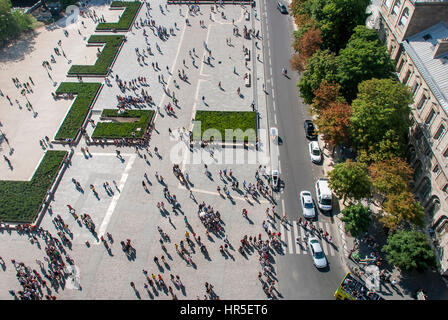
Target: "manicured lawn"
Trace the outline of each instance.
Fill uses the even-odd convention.
[[[88,83],[66,82],[62,82],[56,91],[56,93],[71,93],[77,95],[67,115],[59,129],[55,137],[56,140],[74,139],[81,127],[93,101],[101,85],[100,83]]]
[[[0,220],[4,222],[18,222],[31,223],[36,219],[39,209],[48,191],[55,179],[60,166],[68,152],[64,151],[47,151],[44,156],[39,166],[30,181],[0,181]]]
[[[101,117],[124,118],[135,118],[139,119],[132,122],[98,122],[91,137],[96,139],[103,138],[112,139],[125,138],[141,138],[145,132],[155,112],[151,110],[128,110],[123,113],[119,114],[116,109],[104,109]],[[141,130],[137,131],[138,127]],[[133,132],[135,136],[132,135]]]
[[[98,44],[105,43],[105,45],[94,65],[74,65],[69,69],[68,74],[71,75],[106,75],[108,69],[111,65],[114,60],[119,48],[124,39],[124,35],[92,35],[87,42],[90,44]]]
[[[204,139],[209,140],[210,136],[214,136],[215,142],[220,140],[219,133],[221,136],[221,141],[234,141],[241,142],[245,141],[254,142],[256,141],[257,120],[257,116],[255,112],[210,111],[196,111],[195,121],[201,121],[200,127],[196,122],[193,129],[193,140],[199,140]],[[226,129],[235,130],[230,132],[230,134],[226,136]]]
[[[96,30],[99,31],[111,30],[114,29],[118,31],[128,31],[134,19],[134,18],[138,11],[140,6],[140,1],[131,2],[115,1],[111,3],[111,7],[118,7],[120,8],[125,7],[125,9],[117,23],[98,23]]]

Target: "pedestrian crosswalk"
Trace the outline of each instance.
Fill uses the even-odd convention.
[[[288,224],[280,224],[277,230],[270,228],[271,232],[280,232],[280,239],[282,243],[283,250],[285,254],[301,254],[305,255],[308,254],[308,249],[306,244],[303,240],[305,235],[305,229],[296,222],[298,221],[288,221]],[[325,255],[330,256],[335,256],[336,252],[335,247],[324,239],[320,239],[320,242]],[[315,222],[314,224],[317,228],[321,228],[331,234],[330,230],[330,224],[323,222]],[[296,241],[298,237],[301,241]]]

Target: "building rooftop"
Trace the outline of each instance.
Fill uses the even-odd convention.
[[[403,45],[406,51],[414,62],[423,77],[440,104],[444,109],[447,114],[448,112],[448,50],[444,53],[435,58],[434,57],[435,50],[439,40],[448,39],[448,27],[445,23],[441,22],[427,29],[404,40]]]

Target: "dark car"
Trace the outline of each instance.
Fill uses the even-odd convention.
[[[305,133],[307,138],[310,139],[315,139],[317,136],[313,122],[310,120],[305,120],[304,125]]]
[[[283,14],[284,14],[288,13],[285,5],[280,2],[277,2],[277,7],[279,11]]]

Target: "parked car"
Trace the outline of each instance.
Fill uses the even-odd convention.
[[[320,163],[322,159],[322,153],[320,149],[319,145],[317,141],[311,141],[309,144],[309,152],[311,160],[314,163]]]
[[[288,12],[285,5],[279,1],[277,3],[277,7],[279,11],[283,14],[287,14]]]
[[[332,209],[332,193],[330,188],[329,185],[328,179],[324,178],[319,178],[321,179],[318,179],[315,186],[317,203],[319,208],[324,211],[331,211]]]
[[[311,219],[315,217],[315,209],[312,197],[311,192],[307,191],[301,191],[300,194],[300,200],[302,209],[302,213],[305,218],[307,218]]]
[[[316,138],[317,136],[315,129],[315,127],[312,121],[310,120],[305,120],[304,125],[305,133],[307,138],[312,140]]]
[[[313,236],[309,236],[307,240],[307,244],[310,252],[313,259],[313,264],[318,268],[324,268],[328,266],[327,260],[324,253],[321,245],[317,237]]]

